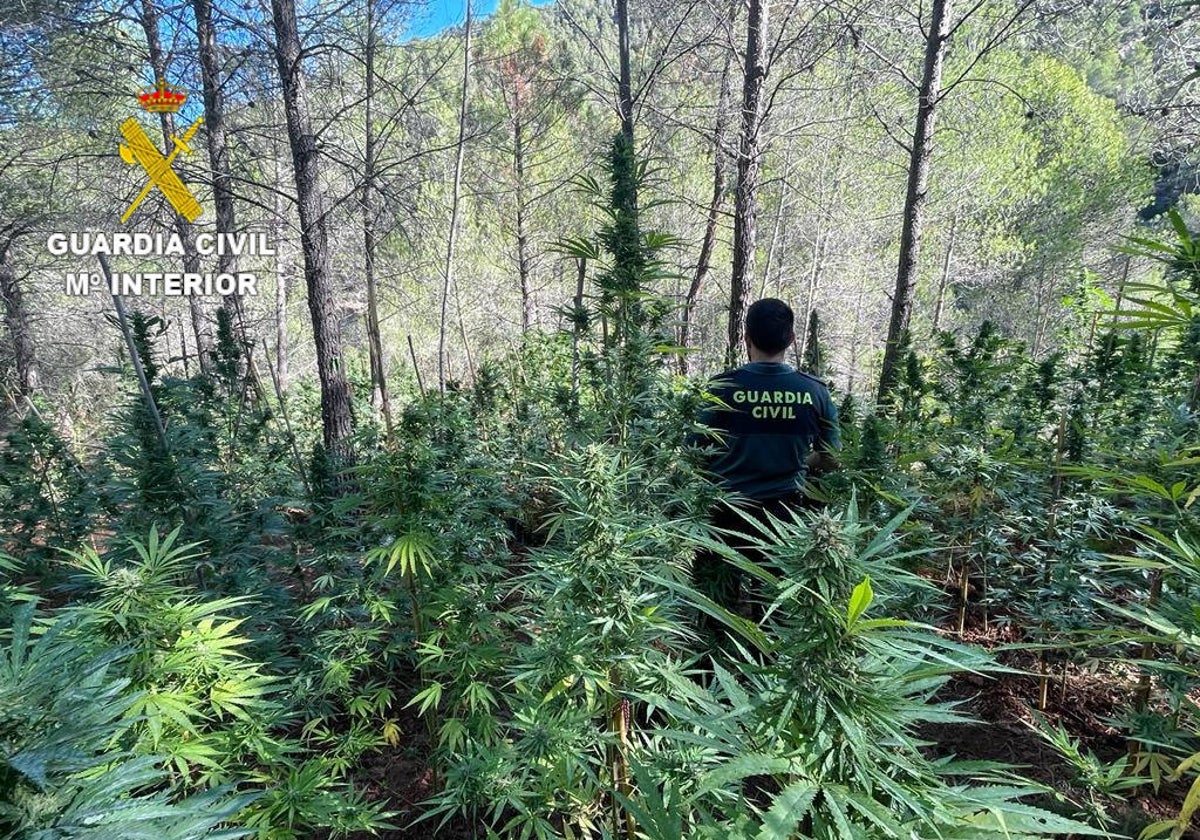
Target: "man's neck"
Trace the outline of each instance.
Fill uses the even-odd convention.
[[[768,355],[752,348],[748,353],[749,362],[772,363],[784,363],[786,359],[786,350],[774,355]]]

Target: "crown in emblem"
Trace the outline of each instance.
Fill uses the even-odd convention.
[[[146,111],[154,113],[161,112],[178,112],[188,97],[188,90],[168,85],[163,78],[159,76],[156,87],[144,87],[139,90],[138,96],[139,102]]]

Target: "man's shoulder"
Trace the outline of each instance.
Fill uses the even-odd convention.
[[[738,384],[740,380],[744,378],[744,374],[741,368],[732,368],[714,375],[709,378],[706,385],[707,390],[712,391]]]
[[[767,373],[745,366],[725,370],[708,378],[707,384],[710,389],[721,385],[742,384],[777,381],[792,379],[810,386],[816,385],[826,389],[830,388],[830,383],[823,379],[806,371],[790,366],[784,371],[774,371]]]
[[[794,369],[793,372],[796,376],[801,377],[805,384],[816,385],[827,391],[829,390],[831,383],[824,379],[804,370]]]
[[[753,386],[774,382],[781,382],[789,379],[810,389],[828,392],[831,383],[813,374],[790,366],[786,373],[766,375],[743,366],[725,370],[710,377],[706,386],[710,392],[735,386]]]
[[[796,370],[797,381],[812,394],[819,407],[819,411],[824,415],[831,416],[836,416],[836,408],[831,391],[831,382],[805,371]]]

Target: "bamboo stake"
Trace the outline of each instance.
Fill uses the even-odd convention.
[[[413,365],[418,387],[422,397],[425,397],[425,391],[412,339],[411,334],[407,334],[407,343],[410,351],[410,355]]]
[[[1057,433],[1054,474],[1051,490],[1051,505],[1048,526],[1048,537],[1053,537],[1056,527],[1056,520],[1058,504],[1062,494],[1063,476],[1063,464],[1065,456],[1068,413],[1066,405],[1061,408],[1059,427]],[[1039,675],[1038,709],[1045,712],[1048,704],[1049,680],[1049,669],[1045,646],[1038,652]],[[1042,587],[1049,585],[1049,567],[1044,567],[1042,571]],[[1048,628],[1044,618],[1041,627],[1044,645],[1048,633]],[[1063,666],[1063,677],[1065,681],[1066,662]]]
[[[117,315],[119,324],[133,365],[146,406],[154,422],[156,432],[164,453],[170,454],[164,425],[152,393],[129,327],[126,311],[121,296],[116,293],[111,269],[105,254],[101,253],[97,255],[109,289]]]
[[[296,468],[308,495],[312,496],[312,488],[309,482],[298,447],[295,435],[293,431],[285,399],[279,379],[277,370],[264,343],[263,352],[280,408],[280,412],[283,417],[286,431],[295,461]],[[249,360],[253,363],[252,355]]]
[[[959,588],[960,602],[958,620],[958,633],[960,637],[965,633],[965,622],[968,604],[969,592],[969,578],[970,562],[968,557],[964,555],[960,569],[958,582]]]
[[[616,794],[629,798],[632,793],[632,786],[629,779],[628,756],[629,748],[630,700],[620,696],[619,688],[620,684],[616,669],[612,668],[609,673],[610,683],[617,691],[611,702],[610,711],[610,731],[616,735],[616,743],[611,747],[610,766],[612,777],[614,794],[611,800],[614,837],[623,837],[632,840],[636,837],[636,823],[632,814],[622,806]]]

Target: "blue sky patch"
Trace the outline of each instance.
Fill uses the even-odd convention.
[[[449,27],[461,25],[464,19],[466,4],[465,0],[428,0],[423,8],[415,11],[412,24],[407,33],[411,37],[424,37],[436,34]],[[492,14],[497,5],[497,0],[476,0],[472,3],[473,15],[476,19]],[[530,0],[531,5],[538,6],[547,5],[554,0]]]

